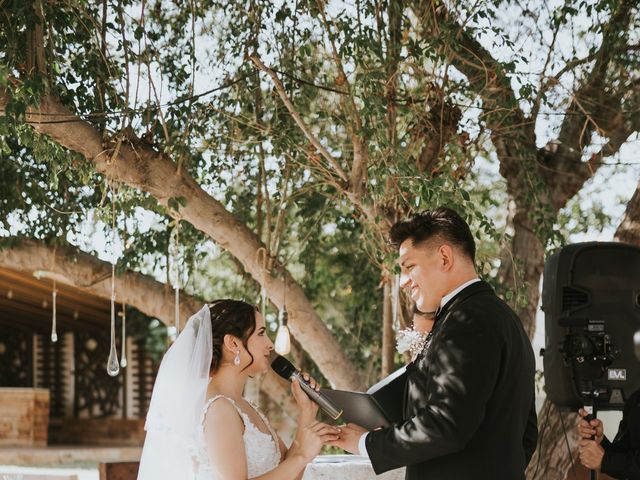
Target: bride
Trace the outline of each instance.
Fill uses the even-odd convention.
[[[317,407],[304,393],[297,382],[292,382],[292,391],[300,410],[297,433],[289,450],[261,412],[242,396],[247,377],[267,371],[273,344],[267,335],[264,319],[254,306],[237,300],[219,300],[204,307],[189,319],[184,329],[164,356],[155,383],[145,427],[147,432],[137,480],[239,480],[254,479],[267,480],[301,478],[306,466],[317,455],[324,444],[338,439],[340,429],[315,421]]]

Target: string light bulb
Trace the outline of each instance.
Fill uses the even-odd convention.
[[[280,325],[278,329],[275,341],[274,347],[276,352],[280,355],[287,355],[291,350],[291,345],[290,334],[288,326],[288,313],[285,306],[281,312]]]

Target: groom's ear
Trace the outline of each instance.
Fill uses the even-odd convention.
[[[439,266],[443,272],[447,272],[451,270],[453,266],[454,260],[454,252],[451,246],[447,244],[443,244],[438,248]]]

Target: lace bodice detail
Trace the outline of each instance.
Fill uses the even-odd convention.
[[[196,468],[195,480],[217,480],[218,476],[210,464],[204,438],[204,419],[209,408],[216,400],[223,398],[230,402],[236,409],[244,424],[245,429],[243,437],[247,462],[248,478],[253,478],[264,474],[275,468],[280,462],[281,455],[276,435],[265,416],[252,404],[254,409],[262,419],[271,434],[266,434],[258,429],[253,423],[250,418],[231,398],[221,395],[217,395],[207,400],[204,406],[200,423],[200,434],[201,444],[195,458]]]

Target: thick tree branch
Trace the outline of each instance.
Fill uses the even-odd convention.
[[[42,242],[26,239],[10,238],[4,240],[12,246],[0,249],[0,265],[15,270],[31,273],[41,271],[61,282],[68,284],[102,298],[111,299],[111,263],[106,262],[71,245],[49,246]],[[115,284],[117,295],[117,301],[133,305],[145,315],[159,319],[168,325],[174,325],[175,312],[174,303],[175,293],[165,285],[148,276],[131,271],[116,275]],[[203,302],[198,299],[181,294],[180,299],[181,323],[202,307]]]
[[[3,240],[12,246],[0,249],[0,266],[30,274],[39,271],[44,271],[46,276],[102,298],[111,300],[111,264],[82,251],[71,245],[55,246],[32,240],[11,238]],[[163,284],[151,277],[135,272],[127,271],[116,275],[115,284],[118,302],[123,302],[134,307],[147,316],[156,318],[169,326],[174,325],[175,312],[174,305],[175,294]],[[285,406],[284,412],[294,412],[298,411],[286,389],[275,374],[270,373],[264,377],[261,383],[261,389],[276,402]],[[180,294],[180,317],[183,326],[187,319],[201,308],[204,302],[196,298]]]
[[[621,242],[636,245],[640,245],[640,183],[636,188],[632,197],[627,204],[623,218],[616,231],[614,237],[615,240]]]
[[[601,127],[600,124],[606,122],[611,116],[615,116],[617,112],[621,94],[615,91],[611,91],[611,86],[608,82],[608,74],[615,52],[620,50],[621,42],[625,42],[627,36],[619,34],[627,30],[633,9],[632,2],[621,2],[604,29],[603,38],[593,67],[580,86],[575,92],[561,127],[558,140],[564,148],[571,149],[579,155],[583,148],[589,144],[592,132],[598,130],[606,133],[607,129]]]
[[[269,297],[277,307],[282,309],[286,290],[287,308],[290,315],[289,326],[294,334],[333,385],[351,389],[360,387],[361,378],[355,368],[346,367],[351,363],[327,327],[318,316],[300,286],[285,268],[275,272],[277,277],[265,273],[259,259],[258,251],[265,246],[256,235],[241,221],[226,210],[222,204],[206,193],[186,171],[177,172],[175,164],[165,155],[156,151],[144,142],[119,143],[119,148],[104,150],[99,132],[88,123],[80,120],[54,98],[45,96],[38,108],[28,108],[27,120],[38,133],[47,135],[62,146],[80,153],[92,163],[96,171],[111,179],[145,191],[151,195],[162,205],[167,205],[171,199],[180,198],[185,199],[185,205],[179,209],[179,216],[207,235],[241,262],[245,270],[264,287]],[[4,109],[8,101],[7,94],[0,94],[0,109]],[[53,118],[59,123],[45,123]]]
[[[542,171],[543,176],[552,189],[551,197],[554,208],[558,209],[565,205],[567,200],[578,192],[586,180],[592,177],[600,166],[599,160],[615,153],[637,127],[637,123],[623,112],[623,97],[627,93],[624,88],[612,88],[611,70],[618,72],[622,66],[611,65],[621,50],[628,48],[626,44],[628,26],[631,19],[633,8],[629,2],[620,2],[604,30],[603,39],[599,49],[593,56],[594,66],[574,93],[560,129],[558,139],[554,144],[552,155],[547,155],[543,164],[546,169]],[[581,162],[582,152],[591,142],[594,131],[610,140],[590,162]]]
[[[611,105],[611,114],[604,118],[600,118],[599,126],[601,135],[608,138],[607,142],[585,162],[581,161],[581,156],[567,150],[558,143],[545,147],[545,151],[550,147],[554,153],[550,157],[550,161],[542,161],[544,177],[554,178],[553,182],[547,180],[553,187],[551,194],[552,205],[557,209],[561,208],[581,189],[584,182],[591,178],[602,165],[605,159],[615,155],[633,133],[640,131],[640,115],[632,110],[626,110],[626,105],[634,106],[640,101],[640,85],[633,91],[627,92],[628,100],[619,99],[617,105]]]

